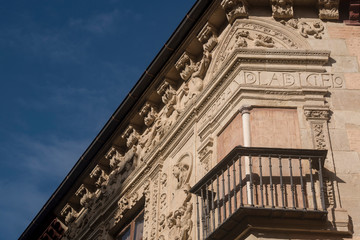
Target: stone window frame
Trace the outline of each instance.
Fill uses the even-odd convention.
[[[122,240],[122,237],[125,232],[130,228],[130,240],[135,240],[134,237],[135,233],[135,229],[137,221],[138,220],[142,218],[143,224],[143,228],[142,235],[140,239],[143,239],[144,237],[144,227],[145,219],[144,221],[145,210],[144,206],[143,206],[133,214],[131,218],[129,218],[129,220],[131,219],[131,221],[126,224],[119,232],[116,236],[115,239],[118,240]]]

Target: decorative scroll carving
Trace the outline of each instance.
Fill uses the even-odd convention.
[[[166,207],[166,203],[167,195],[165,192],[161,194],[160,197],[160,209],[162,210]]]
[[[76,192],[75,195],[80,198],[80,205],[85,208],[87,208],[92,204],[93,200],[94,194],[89,191],[87,187],[86,187],[83,183]]]
[[[151,198],[150,189],[150,180],[146,180],[144,183],[144,190],[143,194],[145,198],[144,215],[144,240],[149,239],[149,234],[148,230],[150,221],[149,222],[150,216],[150,202]]]
[[[173,239],[182,240],[192,240],[191,233],[193,225],[192,218],[193,205],[191,202],[191,193],[189,192],[190,188],[189,184],[184,185],[184,191],[186,195],[186,197],[181,207],[175,211],[170,213],[167,217],[168,227],[170,230],[170,235],[173,236]]]
[[[285,19],[292,18],[293,16],[293,0],[270,0],[272,5],[272,16],[277,19]]]
[[[135,206],[135,205],[139,200],[139,196],[135,191],[134,193],[129,196],[131,197],[125,197],[127,196],[122,197],[118,202],[118,209],[114,217],[115,223],[115,224],[119,223],[123,216],[126,212],[127,211]]]
[[[325,177],[324,176],[325,191],[325,195],[326,205],[327,209],[329,207],[335,207],[335,201],[334,188],[333,183],[329,178]]]
[[[106,187],[108,178],[108,176],[105,171],[101,165],[96,165],[95,167],[90,174],[90,177],[95,180],[95,185],[98,189],[101,188]]]
[[[226,16],[230,24],[232,24],[237,18],[246,17],[248,16],[248,4],[246,0],[223,0],[221,3],[222,8],[225,10]]]
[[[204,51],[210,52],[214,49],[218,42],[217,38],[218,36],[215,27],[210,24],[211,23],[206,23],[202,30],[200,32],[197,37],[199,41],[203,44],[203,47]]]
[[[173,169],[173,174],[177,181],[176,189],[180,189],[181,188],[187,183],[188,183],[192,170],[192,155],[189,153],[185,153],[187,154],[182,155],[174,166]]]
[[[61,216],[65,217],[64,218],[64,221],[67,226],[73,222],[78,216],[78,212],[77,212],[68,204],[66,204],[64,208],[63,208],[61,212]]]
[[[339,0],[318,0],[319,12],[319,18],[322,19],[339,19]]]
[[[322,124],[314,124],[313,128],[314,134],[314,138],[316,149],[324,149],[326,148],[326,144],[324,132],[324,125]]]
[[[158,201],[159,183],[158,176],[156,176],[156,178],[154,180],[154,184],[152,200],[152,205],[151,214],[152,226],[150,234],[150,240],[154,240],[156,239],[157,231],[157,211]]]
[[[199,159],[205,170],[208,171],[210,170],[210,167],[213,150],[213,140],[212,138],[208,138],[200,148],[198,152],[199,154]]]
[[[321,39],[324,32],[324,26],[320,21],[312,22],[299,21],[298,19],[291,19],[287,21],[282,20],[281,23],[288,26],[292,27],[294,29],[298,30],[298,31],[303,37],[307,38],[312,37],[317,39]]]

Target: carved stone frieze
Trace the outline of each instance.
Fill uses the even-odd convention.
[[[316,149],[326,149],[326,143],[324,131],[324,124],[320,123],[316,124],[313,125],[314,140]]]
[[[80,200],[80,205],[85,208],[89,208],[92,203],[94,198],[94,194],[91,192],[89,190],[83,183],[76,192],[75,194]]]
[[[210,52],[214,49],[218,42],[217,37],[218,37],[217,32],[214,26],[207,22],[203,28],[199,33],[197,37],[197,38],[203,45],[204,52],[205,51]]]
[[[201,146],[198,151],[200,163],[203,165],[205,170],[208,171],[209,171],[211,166],[211,162],[213,151],[213,138],[207,138]]]
[[[64,208],[63,208],[60,215],[64,217],[64,221],[67,226],[73,222],[78,216],[78,212],[73,209],[70,204],[66,204]]]
[[[325,19],[329,20],[334,19],[339,19],[339,0],[318,0],[319,14],[319,18],[321,19]]]
[[[272,16],[276,19],[285,19],[292,18],[293,16],[293,0],[270,0],[272,7]]]
[[[247,17],[248,15],[248,4],[246,0],[223,0],[221,3],[222,8],[225,10],[226,16],[230,24],[231,24],[238,18]]]

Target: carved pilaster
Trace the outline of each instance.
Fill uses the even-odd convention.
[[[293,0],[270,0],[272,7],[272,16],[276,19],[288,19],[293,17]]]
[[[319,18],[322,19],[330,20],[333,19],[339,19],[339,0],[318,0],[319,14]]]
[[[206,23],[202,30],[199,33],[197,37],[197,38],[203,45],[204,52],[205,51],[211,52],[214,49],[218,42],[217,37],[218,37],[217,32],[214,26],[213,27],[210,23]]]
[[[198,151],[199,156],[199,160],[202,165],[203,165],[205,170],[208,171],[210,170],[212,157],[213,153],[213,138],[207,138],[201,146]]]
[[[231,24],[238,18],[247,17],[248,15],[248,4],[246,0],[223,0],[221,3],[222,8],[225,10],[226,16],[230,24]]]
[[[328,109],[312,107],[305,107],[304,112],[306,118],[310,123],[312,131],[313,139],[315,148],[318,149],[325,149],[328,147],[326,137],[327,133],[327,129],[326,124],[329,119],[330,114]]]

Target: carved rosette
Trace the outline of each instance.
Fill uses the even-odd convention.
[[[208,171],[209,171],[211,166],[211,162],[213,151],[213,138],[210,138],[206,139],[198,151],[199,156],[199,160],[202,165],[203,165],[205,170]]]
[[[328,20],[339,19],[339,0],[318,0],[319,14],[319,18]]]
[[[248,4],[246,0],[223,0],[221,3],[222,8],[225,10],[226,16],[230,24],[232,24],[237,18],[241,18],[249,16],[248,15]]]
[[[293,0],[270,0],[272,7],[272,16],[276,19],[288,19],[293,17]]]
[[[197,37],[198,41],[203,44],[203,48],[205,52],[206,51],[210,52],[214,49],[218,42],[217,37],[218,37],[217,32],[214,26],[209,23],[206,23],[202,30],[199,33]]]

